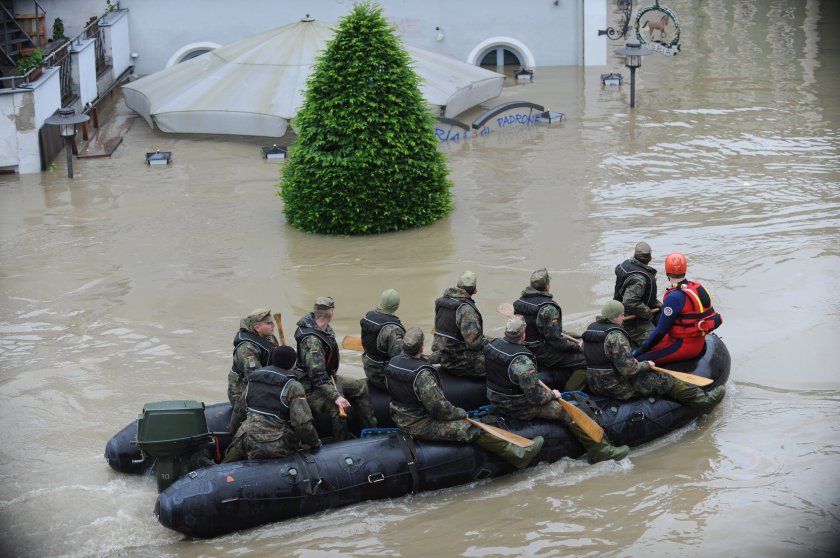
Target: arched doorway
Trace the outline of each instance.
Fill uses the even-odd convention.
[[[535,66],[533,55],[526,45],[520,41],[511,37],[497,36],[483,41],[474,47],[467,58],[467,62],[473,64],[481,66],[515,66],[533,70]]]

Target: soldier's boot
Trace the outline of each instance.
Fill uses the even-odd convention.
[[[567,425],[571,432],[583,446],[587,453],[589,463],[594,464],[602,461],[611,460],[620,460],[624,458],[628,455],[630,449],[627,445],[613,446],[609,440],[605,435],[601,442],[597,442],[593,439],[576,423],[572,423]]]
[[[573,371],[569,378],[565,383],[562,390],[568,392],[573,391],[585,391],[587,387],[587,371],[584,367]]]
[[[675,378],[673,381],[673,388],[666,394],[671,398],[705,414],[709,413],[714,407],[718,405],[725,395],[725,385],[720,385],[708,391],[708,392],[694,385]]]
[[[248,457],[239,450],[238,446],[232,445],[228,449],[221,463],[228,463],[246,459]]]
[[[525,469],[537,455],[543,446],[544,440],[541,436],[533,437],[533,444],[527,448],[523,448],[514,444],[509,443],[486,432],[482,432],[482,434],[476,439],[476,443],[481,447],[489,452],[499,456],[518,469]]]

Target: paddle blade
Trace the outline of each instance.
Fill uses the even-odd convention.
[[[674,371],[656,366],[653,366],[652,369],[658,372],[670,375],[685,382],[702,387],[712,384],[715,380],[692,374]]]
[[[360,337],[352,336],[344,336],[342,343],[342,348],[346,349],[363,352],[364,348]]]
[[[603,428],[598,423],[582,410],[573,404],[565,400],[561,397],[556,399],[575,423],[591,438],[598,443],[602,441],[605,435]],[[544,382],[540,381],[540,385],[546,390],[551,391],[549,387]]]
[[[534,441],[509,431],[468,418],[464,419],[464,420],[477,427],[485,431],[491,435],[512,444],[525,448],[533,445]]]
[[[273,314],[273,317],[278,329],[278,334],[281,345],[286,345],[285,338],[282,325],[282,318],[281,313],[278,312]]]

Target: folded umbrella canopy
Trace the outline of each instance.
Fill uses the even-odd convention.
[[[333,28],[314,20],[304,20],[243,39],[124,85],[122,89],[126,105],[144,118],[151,127],[157,126],[163,132],[225,134],[279,137],[285,134],[289,122],[303,103],[307,79],[319,54],[333,35]],[[501,93],[504,76],[444,55],[406,46],[407,51],[414,62],[413,69],[421,79],[421,91],[430,107],[443,107],[443,116],[452,117]]]

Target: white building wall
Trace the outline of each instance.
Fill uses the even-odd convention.
[[[83,108],[89,102],[95,100],[98,95],[97,86],[95,40],[89,39],[74,46],[71,54],[73,57],[73,66],[74,82],[79,84],[79,92],[80,102]]]
[[[605,64],[605,55],[598,57],[599,49],[590,44],[590,33],[605,44],[606,37],[597,38],[597,29],[606,28],[606,0],[524,0],[516,2],[507,0],[380,0],[384,16],[393,23],[406,43],[466,61],[475,47],[489,38],[499,36],[509,37],[526,45],[534,57],[535,66]],[[255,34],[300,20],[307,15],[329,24],[335,24],[353,8],[353,2],[346,0],[251,0],[245,3],[234,3],[226,0],[121,0],[121,7],[130,10],[129,24],[133,51],[139,54],[134,71],[140,75],[147,75],[163,69],[174,53],[188,44],[206,42],[224,45]],[[436,40],[439,27],[444,39]],[[600,52],[607,52],[603,44]]]
[[[124,11],[113,12],[104,17],[99,27],[103,28],[104,35],[103,40],[106,52],[110,52],[113,75],[113,79],[119,77],[131,64],[131,46],[129,22],[130,18],[128,12]]]
[[[38,132],[45,120],[55,112],[55,107],[60,105],[60,81],[58,68],[47,68],[39,79],[32,83],[32,90],[18,90],[0,96],[0,167],[16,167],[20,173],[36,173],[41,171],[40,154],[38,139]]]

